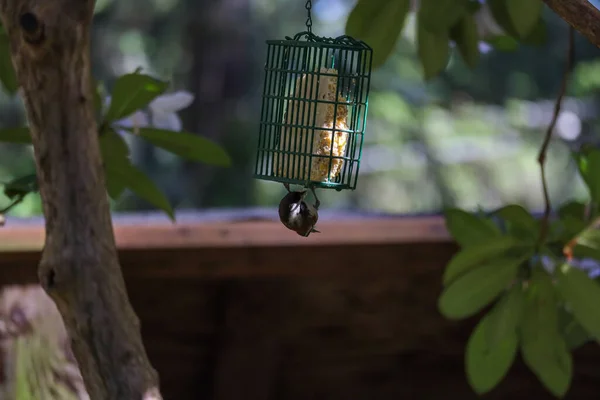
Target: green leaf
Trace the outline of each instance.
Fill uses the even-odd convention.
[[[10,200],[14,199],[18,197],[23,197],[28,194],[33,192],[37,192],[39,189],[36,173],[15,179],[4,185],[4,193]]]
[[[22,127],[18,128],[8,128],[0,130],[0,142],[5,142],[17,144],[31,144],[32,142],[30,132],[28,127]]]
[[[492,346],[487,339],[494,328],[489,315],[482,318],[471,334],[466,347],[465,356],[465,366],[467,378],[470,385],[476,393],[480,395],[488,392],[494,388],[505,376],[513,363],[516,355],[518,344],[518,338],[515,331],[503,337]]]
[[[544,45],[547,41],[547,25],[543,18],[539,18],[539,19],[530,33],[522,39],[522,43],[529,45],[538,46]]]
[[[519,46],[519,42],[515,39],[510,36],[506,35],[495,35],[497,36],[488,37],[483,40],[495,49],[499,51],[506,52],[511,52],[516,50]]]
[[[459,277],[446,288],[442,293],[438,301],[438,307],[442,315],[450,319],[459,319],[466,318],[475,314],[490,303],[516,279],[518,270],[520,263],[517,259],[507,259],[505,263],[493,262],[472,270]]]
[[[9,43],[9,39],[6,33],[2,32],[0,35],[0,80],[4,88],[9,94],[14,95],[17,91],[19,86],[13,64],[12,63]]]
[[[168,87],[168,83],[140,73],[132,73],[121,76],[115,83],[112,93],[110,106],[104,119],[108,123],[121,119],[130,115],[136,111],[147,106],[153,100],[165,92]]]
[[[465,248],[454,255],[445,269],[443,277],[443,283],[446,287],[458,278],[468,272],[484,264],[486,264],[500,258],[515,257],[526,257],[533,253],[533,247],[523,245],[516,238],[508,236],[503,236],[496,238],[491,236],[488,241],[475,246]]]
[[[560,294],[569,307],[572,313],[585,330],[591,334],[596,340],[600,340],[600,313],[598,309],[600,302],[600,285],[588,276],[586,272],[577,268],[572,267],[567,264],[563,264],[557,271],[556,275],[557,287]]]
[[[450,29],[450,38],[454,40],[463,59],[470,68],[475,68],[478,64],[480,55],[479,48],[479,38],[475,19],[471,14],[466,14]]]
[[[418,24],[417,31],[417,52],[422,65],[425,80],[429,80],[439,75],[447,66],[449,59],[449,31],[440,32],[434,33],[427,30],[422,24]]]
[[[410,8],[411,0],[359,0],[358,2],[348,17],[345,30],[347,35],[363,41],[373,48],[373,53],[372,68],[375,68],[383,64],[394,50],[398,38],[403,29],[406,18]]]
[[[585,219],[586,211],[586,207],[585,203],[577,201],[572,201],[562,204],[557,213],[561,219],[566,217],[571,216],[583,221]]]
[[[533,242],[536,240],[539,234],[539,223],[530,213],[521,206],[517,205],[508,205],[494,212],[494,213],[508,223],[508,232],[515,237]]]
[[[517,38],[524,38],[531,34],[539,20],[543,9],[543,4],[541,0],[489,0],[487,3],[494,18],[500,27],[504,29],[509,34]]]
[[[162,148],[183,158],[189,160],[217,166],[228,167],[231,165],[231,159],[224,149],[219,145],[210,140],[195,134],[150,128],[138,128],[137,133],[139,136],[156,146]],[[126,130],[133,132],[130,128]]]
[[[525,296],[521,282],[518,282],[510,288],[507,292],[498,302],[490,313],[488,313],[489,319],[488,325],[490,329],[487,338],[489,346],[493,347],[500,343],[508,337],[516,334],[521,321],[525,302]]]
[[[105,167],[105,175],[107,190],[111,198],[115,200],[120,196],[125,189],[125,183],[112,173],[110,171],[106,166],[113,163],[116,159],[118,165],[129,162],[129,149],[122,137],[111,128],[109,128],[102,132],[99,140],[102,157]]]
[[[521,349],[524,361],[548,390],[558,397],[562,397],[568,390],[572,377],[572,358],[565,341],[558,330],[557,296],[549,276],[542,268],[536,268],[531,281],[523,317],[521,333]]]
[[[574,154],[581,175],[589,190],[592,201],[596,204],[600,202],[600,172],[600,150],[593,148],[587,148],[587,149],[578,154]]]
[[[490,237],[501,237],[500,230],[492,223],[487,219],[476,216],[473,214],[457,208],[449,208],[444,211],[446,226],[451,235],[460,245],[464,247],[477,245],[481,243],[488,242]]]
[[[156,186],[149,177],[137,168],[126,158],[111,158],[105,165],[106,174],[108,180],[114,180],[116,184],[122,185],[129,189],[138,196],[162,210],[168,215],[171,220],[175,220],[174,212],[168,200],[165,196]]]
[[[576,319],[571,312],[567,311],[563,306],[559,310],[558,325],[559,323],[559,330],[570,350],[574,350],[591,340],[591,336]]]
[[[433,33],[443,33],[447,31],[459,21],[463,16],[467,14],[467,7],[470,0],[421,0],[418,15],[418,23],[423,24],[426,29]]]

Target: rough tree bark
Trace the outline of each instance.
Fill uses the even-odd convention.
[[[600,48],[600,11],[587,0],[543,0],[556,14],[564,20],[576,30],[584,36],[592,43]]]
[[[32,135],[38,177],[46,224],[46,239],[39,268],[39,278],[43,287],[56,303],[64,321],[90,397],[94,400],[141,399],[160,399],[157,374],[150,364],[142,344],[139,321],[129,302],[117,255],[104,179],[90,80],[90,29],[95,0],[0,0],[0,17],[10,39],[12,58],[22,90]]]

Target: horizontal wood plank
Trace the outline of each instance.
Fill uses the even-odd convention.
[[[407,217],[350,215],[338,216],[332,214],[317,225],[322,233],[303,238],[283,227],[279,221],[253,218],[191,218],[181,218],[178,223],[173,224],[161,218],[155,218],[132,220],[116,218],[114,222],[116,239],[119,249],[149,249],[214,248],[316,246],[414,243],[447,242],[451,241],[441,216],[411,216]],[[9,223],[0,230],[0,252],[36,252],[42,249],[44,238],[44,227],[41,220],[34,223]]]

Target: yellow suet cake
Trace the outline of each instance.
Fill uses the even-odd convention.
[[[304,74],[296,81],[294,97],[303,99],[288,101],[284,124],[282,128],[278,150],[295,153],[291,154],[278,153],[274,157],[274,168],[277,175],[291,179],[308,181],[308,173],[310,164],[310,181],[317,182],[333,181],[337,178],[343,166],[344,159],[328,157],[344,157],[347,145],[349,128],[347,124],[348,112],[346,99],[338,94],[337,111],[334,131],[334,104],[306,101],[319,99],[333,102],[336,98],[338,77],[329,75]],[[319,73],[337,75],[337,69],[322,67]],[[313,130],[305,126],[314,126],[314,141],[311,149],[311,134]],[[316,117],[313,124],[312,118],[315,111],[316,104]]]

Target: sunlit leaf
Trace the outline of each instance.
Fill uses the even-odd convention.
[[[463,247],[476,245],[484,242],[488,242],[490,237],[499,237],[501,234],[499,229],[490,221],[485,218],[479,217],[473,214],[457,208],[445,209],[444,213],[446,226],[452,237]]]
[[[564,396],[570,385],[572,377],[572,358],[565,341],[558,331],[558,313],[556,292],[548,274],[540,268],[536,268],[531,280],[523,317],[521,333],[521,351],[526,364],[550,392],[559,397]]]
[[[383,64],[394,50],[397,41],[404,26],[405,20],[410,8],[411,0],[359,0],[348,17],[345,30],[347,35],[363,41],[373,48],[373,56],[372,67],[374,68]]]
[[[491,263],[472,270],[464,274],[451,283],[442,293],[438,301],[438,307],[442,315],[450,319],[459,319],[466,318],[475,314],[496,298],[501,292],[505,290],[516,277],[520,263],[512,258],[503,263]]]
[[[418,23],[424,25],[429,32],[438,33],[443,33],[447,31],[459,21],[463,16],[467,14],[467,7],[470,0],[421,0],[418,15]]]
[[[154,99],[166,91],[168,83],[140,73],[130,73],[122,76],[115,82],[112,93],[110,106],[105,116],[106,122],[112,122],[128,116],[141,108],[146,107]]]
[[[221,146],[210,140],[195,134],[150,128],[139,128],[135,131],[140,137],[148,141],[158,147],[162,148],[183,158],[192,161],[200,162],[211,165],[226,167],[231,166],[231,160],[229,156]],[[130,128],[128,132],[134,132]]]
[[[556,274],[557,288],[560,294],[569,307],[572,313],[585,330],[598,340],[600,340],[600,314],[598,307],[600,303],[600,285],[588,276],[586,272],[577,268],[564,264],[558,270]]]
[[[488,392],[494,388],[505,376],[513,363],[517,352],[518,344],[518,340],[516,332],[512,332],[504,336],[493,345],[487,340],[491,332],[495,328],[491,324],[491,320],[488,314],[478,324],[473,331],[467,343],[465,354],[465,366],[468,382],[475,392],[480,395]]]
[[[0,142],[5,142],[19,144],[31,144],[32,142],[30,131],[28,127],[22,127],[18,128],[10,128],[0,129]]]

